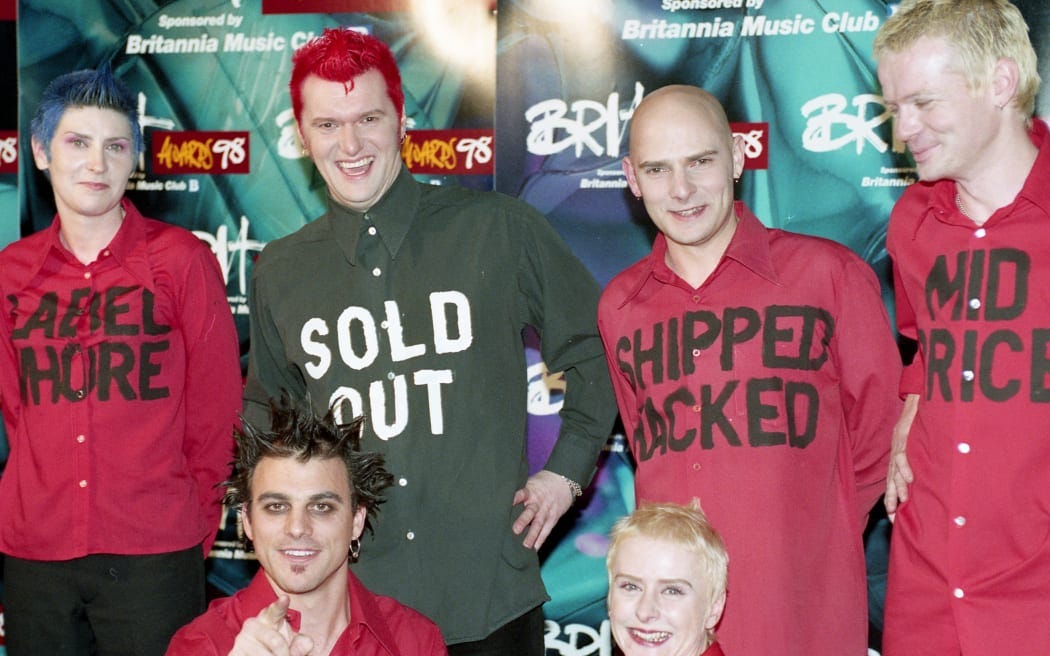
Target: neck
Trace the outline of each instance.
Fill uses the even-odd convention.
[[[1012,203],[1023,187],[1036,161],[1038,150],[1028,137],[1027,132],[1015,130],[996,141],[996,146],[983,160],[989,163],[973,173],[959,176],[956,180],[956,203],[960,211],[978,225],[983,224],[995,211]]]
[[[710,276],[717,267],[729,245],[735,232],[739,219],[734,215],[731,220],[731,224],[710,240],[701,244],[682,244],[667,240],[667,250],[665,256],[665,262],[672,271],[695,289],[700,287]]]
[[[300,633],[312,639],[315,645],[312,654],[329,654],[335,643],[350,624],[351,615],[348,589],[346,585],[340,586],[333,585],[321,590],[299,595],[291,595],[289,607],[300,613]],[[342,572],[342,581],[346,582],[346,573]]]
[[[60,227],[59,235],[61,243],[82,263],[89,264],[96,260],[100,252],[110,244],[122,225],[124,214],[123,207],[118,205],[115,209],[101,217],[85,217],[75,213],[59,211]]]

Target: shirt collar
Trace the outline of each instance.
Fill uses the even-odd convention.
[[[120,203],[125,214],[117,233],[102,253],[108,252],[113,258],[145,287],[152,290],[154,286],[148,255],[145,219],[129,199],[123,198]],[[24,289],[42,270],[47,260],[52,254],[65,259],[71,263],[77,262],[76,258],[62,243],[60,237],[61,217],[57,213],[46,231],[46,247],[40,249],[31,266],[25,270],[25,280],[14,280],[18,289]]]
[[[728,259],[740,264],[757,275],[779,285],[779,279],[772,261],[767,229],[748,208],[743,201],[734,201],[734,211],[739,221],[730,242],[718,265],[704,285],[717,277]],[[667,243],[665,235],[660,233],[655,238],[651,255],[647,258],[641,275],[637,283],[621,304],[620,309],[633,299],[651,279],[664,284],[685,284],[677,282],[681,280],[666,264]]]
[[[363,632],[368,631],[385,651],[391,654],[397,654],[396,641],[377,603],[376,597],[348,569],[348,594],[350,606],[350,622],[348,629],[340,639],[348,638],[350,644],[354,644]],[[244,619],[257,616],[261,611],[276,600],[277,596],[264,571],[260,569],[246,589],[241,610],[241,614]],[[286,612],[286,618],[293,630],[297,632],[301,630],[301,612],[289,608]]]
[[[376,204],[364,212],[358,212],[340,204],[329,196],[329,210],[328,215],[330,228],[337,242],[351,264],[357,265],[357,245],[360,237],[361,225],[367,215],[369,223],[376,227],[378,235],[393,257],[396,256],[416,216],[421,197],[421,189],[403,164],[392,185]]]
[[[148,289],[154,289],[154,282],[149,259],[148,239],[145,219],[129,199],[124,198],[121,202],[125,215],[120,228],[107,248],[116,261],[142,283]]]

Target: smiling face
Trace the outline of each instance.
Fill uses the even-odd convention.
[[[273,588],[293,596],[308,596],[334,601],[345,595],[350,541],[359,537],[364,527],[366,509],[361,505],[354,511],[345,462],[338,458],[314,459],[302,462],[294,458],[263,457],[256,466],[251,482],[251,498],[247,511],[242,514],[245,533],[253,542],[257,557]]]
[[[333,199],[352,210],[363,212],[371,208],[393,184],[401,168],[400,145],[404,131],[405,117],[397,112],[389,97],[383,76],[374,68],[354,78],[350,91],[342,82],[331,82],[311,74],[303,83],[301,93],[303,103],[302,114],[298,126],[302,142],[324,180]]]
[[[721,616],[725,598],[711,599],[712,594],[705,580],[700,557],[674,542],[637,535],[624,538],[617,548],[614,559],[609,565],[610,586],[607,602],[613,638],[626,656],[696,656],[709,646],[708,631],[713,629]]]
[[[894,133],[899,140],[905,143],[913,156],[920,179],[929,181],[947,178],[965,180],[981,177],[980,168],[987,165],[987,157],[982,157],[996,137],[996,130],[1001,123],[1001,112],[996,106],[991,87],[971,92],[964,74],[956,62],[959,57],[948,42],[940,38],[923,37],[901,52],[887,52],[879,59],[878,74],[887,108],[894,114]]]
[[[630,138],[630,155],[623,160],[623,168],[632,192],[642,198],[649,216],[659,230],[666,236],[670,253],[695,249],[718,256],[724,251],[732,236],[736,223],[733,211],[734,179],[740,175],[745,161],[741,139],[732,137],[728,124],[714,105],[718,102],[698,89],[689,87],[665,87],[649,95],[639,107],[632,120]]]
[[[126,116],[114,110],[94,107],[70,107],[63,114],[56,127],[50,144],[42,144],[33,138],[32,147],[35,165],[40,169],[48,171],[59,216],[69,219],[119,216],[119,204],[136,164],[132,126]]]

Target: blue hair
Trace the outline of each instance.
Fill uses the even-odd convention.
[[[90,107],[113,110],[124,115],[130,121],[136,159],[143,151],[143,139],[139,124],[135,97],[123,83],[115,77],[109,63],[105,62],[95,70],[85,69],[62,75],[51,81],[45,89],[31,123],[31,133],[34,139],[41,143],[50,157],[50,144],[57,126],[67,109],[73,108]]]

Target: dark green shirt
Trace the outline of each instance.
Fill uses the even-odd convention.
[[[526,480],[526,375],[522,330],[531,325],[541,334],[543,359],[550,371],[565,371],[567,391],[561,414],[561,432],[545,468],[586,485],[616,413],[596,324],[598,285],[541,214],[522,202],[497,193],[419,184],[403,169],[392,188],[364,215],[330,201],[330,211],[293,234],[268,244],[255,268],[251,300],[251,352],[244,413],[251,422],[267,425],[267,399],[285,389],[299,397],[308,392],[319,414],[338,401],[343,421],[362,413],[368,417],[362,448],[383,451],[395,480],[376,521],[374,539],[366,539],[354,571],[373,591],[394,597],[437,621],[448,643],[478,640],[547,600],[535,551],[524,548],[510,527],[522,508],[511,501]]]

